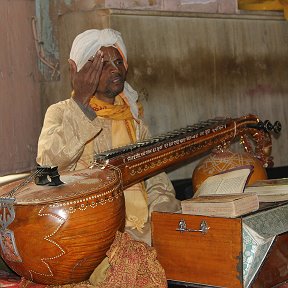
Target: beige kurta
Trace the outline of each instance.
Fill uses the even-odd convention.
[[[111,126],[112,120],[98,117],[91,121],[87,117],[72,98],[71,98],[53,105],[49,107],[46,113],[43,126],[38,144],[38,152],[37,161],[38,165],[58,166],[59,170],[76,170],[89,167],[93,162],[93,156],[97,153],[105,151],[112,148]],[[152,211],[168,211],[172,212],[180,210],[180,203],[175,197],[175,191],[169,179],[165,173],[161,173],[145,181],[145,186],[148,196],[148,200],[149,218]],[[142,240],[150,244],[150,225],[148,221],[143,230],[143,234],[136,230],[126,229],[129,232],[138,240]],[[137,140],[142,140],[151,136],[146,126],[141,119],[139,124],[135,122],[136,128]]]

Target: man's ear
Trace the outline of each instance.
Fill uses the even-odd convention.
[[[70,71],[71,76],[75,74],[76,72],[77,74],[77,66],[76,64],[72,59],[68,59],[68,60]]]
[[[125,66],[125,81],[127,76],[128,71],[128,67],[126,68]]]
[[[69,66],[70,76],[71,86],[73,90],[74,88],[74,79],[75,75],[77,72],[77,66],[75,62],[71,59],[68,59]]]

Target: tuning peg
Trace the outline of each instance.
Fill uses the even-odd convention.
[[[265,120],[264,123],[264,127],[263,127],[266,132],[268,132],[272,131],[274,126],[273,125],[269,120]]]
[[[260,129],[258,130],[264,129],[264,123],[261,121],[260,121],[256,124],[248,124],[247,127],[251,128]]]
[[[276,121],[273,126],[273,131],[278,134],[278,132],[279,134],[282,128],[282,126],[280,122],[278,121]]]
[[[274,125],[268,120],[263,121],[265,122],[260,121],[256,124],[251,124],[247,126],[251,128],[255,128],[261,130],[263,130],[262,129],[267,132],[271,132],[273,130],[276,134],[280,133],[282,126],[280,122],[278,121],[275,122]]]

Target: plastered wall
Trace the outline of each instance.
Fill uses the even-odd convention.
[[[279,120],[283,126],[282,134],[278,139],[273,137],[273,154],[276,166],[288,165],[288,153],[284,153],[287,146],[287,120],[286,109],[287,105],[288,47],[288,23],[281,17],[277,16],[225,15],[145,11],[116,10],[96,10],[67,13],[59,17],[59,48],[61,79],[58,83],[47,83],[42,87],[47,106],[56,101],[70,97],[70,86],[67,61],[71,44],[74,37],[85,29],[109,27],[120,30],[128,48],[129,67],[128,80],[138,91],[145,108],[145,118],[150,127],[153,135],[165,132],[217,116],[228,116],[237,117],[250,113],[258,115],[263,120],[268,119],[273,122]],[[171,178],[178,179],[190,177],[197,160],[170,173]]]
[[[0,160],[0,176],[7,174],[28,171],[35,168],[35,160],[37,148],[37,140],[41,127],[41,121],[40,86],[39,77],[37,66],[37,55],[34,43],[31,21],[33,16],[35,16],[35,5],[34,1],[28,0],[1,0],[0,3]]]

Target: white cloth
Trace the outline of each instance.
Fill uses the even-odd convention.
[[[125,58],[124,60],[127,62],[127,53],[125,45],[121,36],[121,33],[112,29],[107,29],[99,30],[95,29],[91,29],[83,32],[76,36],[72,44],[70,54],[70,58],[76,63],[78,71],[83,67],[92,56],[94,56],[97,51],[102,47],[108,47],[112,46],[116,48],[119,47]]]

